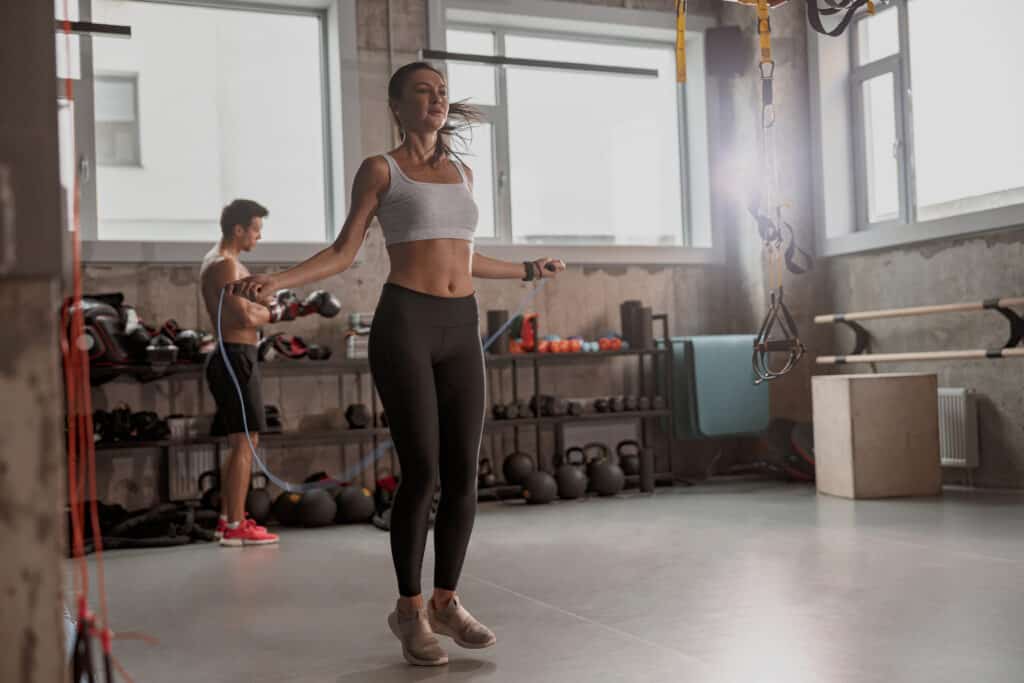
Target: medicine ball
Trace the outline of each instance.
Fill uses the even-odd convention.
[[[272,507],[272,511],[274,518],[283,525],[294,526],[299,523],[298,512],[299,504],[303,495],[295,492],[282,492],[275,501]]]
[[[252,519],[258,524],[264,524],[270,518],[272,502],[268,492],[264,488],[250,489],[247,495],[245,505],[245,510]]]
[[[558,488],[555,480],[551,475],[546,472],[540,471],[535,471],[527,474],[523,482],[523,489],[522,494],[528,504],[546,504],[552,502],[557,496]]]
[[[370,520],[375,511],[372,493],[364,487],[346,486],[335,496],[336,511],[335,522],[343,524],[364,523]]]
[[[558,494],[561,498],[568,500],[581,498],[584,495],[588,484],[588,480],[587,476],[581,467],[569,464],[564,464],[557,471],[556,479]]]
[[[329,492],[323,489],[313,489],[303,494],[298,505],[298,521],[305,527],[319,527],[333,524],[337,513],[337,505]]]
[[[522,485],[527,475],[534,471],[535,467],[532,459],[529,455],[519,452],[515,452],[508,456],[504,461],[502,469],[505,480],[509,485]]]
[[[589,471],[590,475],[590,485],[595,492],[602,496],[612,496],[617,494],[623,489],[625,481],[625,476],[621,468],[617,465],[606,462],[592,464]]]

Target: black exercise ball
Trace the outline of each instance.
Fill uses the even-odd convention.
[[[511,485],[522,485],[527,475],[534,471],[535,467],[532,459],[529,455],[519,452],[515,452],[507,457],[504,461],[502,468],[504,477],[506,482]]]
[[[298,508],[298,521],[305,527],[319,527],[333,524],[337,513],[337,505],[329,492],[323,489],[312,489],[302,495]]]
[[[368,522],[374,514],[375,508],[372,493],[366,488],[354,486],[345,486],[334,496],[337,510],[335,518],[336,523],[348,524]]]
[[[249,516],[258,524],[265,524],[271,514],[272,501],[268,492],[262,488],[249,490],[246,498],[245,509]]]
[[[523,496],[528,504],[546,504],[551,502],[557,497],[558,489],[555,479],[551,475],[546,472],[540,471],[535,471],[527,474],[523,482]]]
[[[561,498],[569,500],[573,499],[577,499],[583,496],[587,488],[588,481],[587,476],[581,467],[569,464],[564,464],[557,470],[556,479],[558,494]]]
[[[590,469],[590,483],[593,490],[601,496],[610,496],[615,495],[623,489],[625,482],[625,476],[622,470],[619,466],[606,462],[600,462],[592,465]]]
[[[272,512],[275,519],[283,525],[294,526],[299,523],[298,514],[298,507],[302,498],[302,494],[291,492],[282,492],[275,501],[272,507]]]

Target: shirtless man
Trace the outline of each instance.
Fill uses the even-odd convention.
[[[219,347],[208,359],[205,375],[218,410],[217,420],[227,433],[230,453],[222,469],[221,483],[222,505],[217,530],[222,547],[276,544],[279,538],[245,516],[245,502],[251,479],[252,455],[245,431],[247,425],[253,447],[258,446],[259,434],[266,426],[257,354],[258,327],[283,319],[280,307],[269,297],[262,304],[229,294],[225,294],[221,324],[222,341],[241,390],[241,398],[232,380]],[[222,237],[204,258],[200,273],[201,291],[213,328],[217,329],[217,314],[221,291],[226,284],[247,276],[249,272],[239,261],[240,253],[251,251],[261,238],[263,218],[268,215],[267,209],[252,200],[236,199],[223,208],[220,220]]]

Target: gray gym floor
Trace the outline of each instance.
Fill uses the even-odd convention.
[[[445,639],[452,663],[436,670],[408,667],[385,623],[395,592],[386,534],[369,526],[285,531],[279,548],[224,549],[210,545],[143,551],[117,551],[106,556],[113,626],[122,631],[141,630],[160,639],[156,647],[126,640],[116,643],[116,654],[137,682],[255,682],[496,681],[563,682],[636,681],[836,683],[914,681],[966,683],[1024,680],[1024,494],[948,490],[942,499],[856,502],[817,496],[811,487],[759,482],[724,481],[688,488],[660,489],[655,497],[632,496],[534,507],[490,502],[481,506],[460,590],[465,605],[497,632],[498,645],[486,651],[462,651]],[[433,553],[427,553],[423,585],[428,586]]]

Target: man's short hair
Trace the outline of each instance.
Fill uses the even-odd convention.
[[[248,227],[253,217],[266,217],[269,213],[267,209],[255,201],[244,199],[236,199],[222,209],[220,221],[222,233],[225,237],[233,236],[233,229],[235,225],[240,225],[244,228]]]

